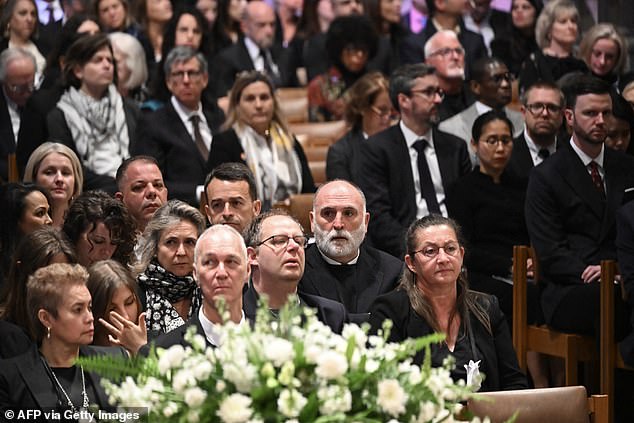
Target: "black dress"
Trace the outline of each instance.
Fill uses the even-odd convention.
[[[573,72],[579,72],[586,73],[588,70],[587,65],[581,60],[571,56],[560,58],[543,54],[541,51],[535,51],[526,59],[522,65],[519,76],[519,87],[520,93],[539,80],[555,83],[562,77],[567,74]]]

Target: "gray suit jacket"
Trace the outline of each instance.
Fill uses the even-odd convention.
[[[472,164],[474,166],[478,163],[474,151],[470,148],[470,144],[473,124],[479,115],[475,102],[462,112],[452,117],[441,122],[438,128],[441,131],[451,134],[460,138],[466,142]],[[513,138],[517,137],[521,135],[524,128],[524,121],[521,113],[505,108],[505,113],[512,123],[514,128]]]

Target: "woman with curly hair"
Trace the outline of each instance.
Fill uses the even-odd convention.
[[[86,267],[98,261],[112,258],[125,265],[130,264],[135,242],[135,225],[124,204],[102,191],[88,191],[79,196],[72,204],[67,213],[63,226],[63,230],[75,247],[79,263]]]

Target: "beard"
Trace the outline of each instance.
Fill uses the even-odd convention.
[[[365,237],[366,229],[364,222],[355,230],[351,231],[330,229],[330,231],[324,230],[318,225],[315,225],[315,241],[320,251],[328,257],[334,260],[351,256],[357,252]],[[336,241],[333,241],[333,238],[340,238]]]

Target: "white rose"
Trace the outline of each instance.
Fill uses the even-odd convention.
[[[318,391],[317,396],[320,401],[319,411],[324,415],[332,415],[341,412],[346,412],[350,410],[352,405],[352,397],[350,392],[346,387],[335,385],[330,385],[320,388]]]
[[[430,401],[426,401],[421,404],[419,414],[416,421],[418,423],[426,423],[431,421],[436,415],[438,411],[437,405]]]
[[[365,370],[367,373],[374,373],[379,368],[380,364],[377,360],[371,359],[369,359],[366,361]]]
[[[345,374],[348,369],[348,364],[346,358],[341,354],[334,351],[327,351],[317,358],[315,373],[319,377],[325,379],[335,379]]]
[[[238,365],[234,363],[226,363],[223,370],[225,378],[234,384],[239,392],[245,393],[249,392],[256,377],[256,369],[251,365]]]
[[[161,374],[165,374],[166,372],[182,363],[185,356],[185,350],[183,346],[178,344],[173,346],[168,349],[162,351],[160,355],[158,366]]]
[[[163,411],[163,415],[168,418],[173,416],[178,410],[178,406],[176,403],[172,402],[168,402],[164,408]]]
[[[203,381],[201,380],[206,380],[210,375],[213,369],[211,364],[207,361],[201,361],[195,366],[194,370],[194,374],[197,379]]]
[[[293,360],[294,356],[294,351],[292,343],[284,339],[278,338],[271,338],[264,346],[264,353],[265,357],[273,363],[276,367],[280,367],[285,363]]]
[[[303,408],[308,401],[302,394],[295,390],[284,389],[281,392],[277,402],[278,410],[281,413],[286,417],[291,418],[298,417]]]
[[[378,395],[377,402],[381,409],[392,416],[396,417],[405,411],[405,406],[408,396],[400,385],[398,381],[393,379],[387,379],[379,382],[378,387]]]
[[[172,386],[174,390],[178,393],[183,392],[186,388],[191,386],[195,386],[196,380],[192,372],[188,370],[184,369],[177,372],[174,376],[172,382]]]
[[[206,392],[201,389],[197,387],[193,387],[186,390],[184,394],[184,400],[187,405],[191,407],[197,407],[201,406],[204,402],[207,396]]]
[[[250,419],[253,412],[250,406],[252,401],[249,397],[238,393],[234,393],[226,398],[222,401],[216,415],[225,423],[242,423],[246,422]]]

